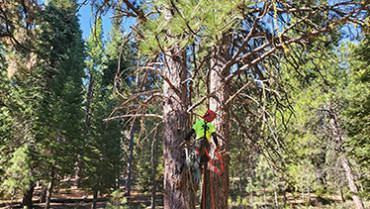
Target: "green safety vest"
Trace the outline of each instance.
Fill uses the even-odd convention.
[[[202,118],[202,120],[195,121],[197,122],[191,127],[195,130],[196,134],[196,140],[203,138],[206,132],[206,137],[209,141],[210,140],[211,134],[215,132],[215,127],[212,123],[208,122],[207,124]],[[205,124],[205,122],[207,126],[206,129],[207,129],[206,131],[204,130]]]

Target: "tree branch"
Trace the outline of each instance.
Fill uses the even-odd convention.
[[[163,116],[162,115],[154,114],[125,114],[127,115],[122,115],[110,117],[103,120],[105,122],[107,122],[111,120],[126,118],[131,118],[144,117],[148,117],[157,118],[162,120],[163,118]]]

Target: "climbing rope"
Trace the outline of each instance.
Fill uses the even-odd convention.
[[[209,184],[211,199],[212,209],[215,209],[215,203],[214,196],[213,192],[212,171],[217,174],[220,175],[224,172],[224,166],[222,158],[219,152],[217,152],[217,158],[220,160],[221,164],[221,168],[219,169],[215,166],[214,165],[212,160],[210,157],[208,150],[205,148],[204,148],[206,156],[208,157],[209,161],[208,160],[209,165],[204,165],[203,168],[203,178],[202,197],[203,201],[202,202],[202,209],[206,209],[207,203],[206,204],[207,201],[205,197],[206,196],[205,192],[207,184],[206,181],[206,174],[207,170],[204,168],[207,167],[209,171]],[[198,155],[200,154],[198,149],[196,150]]]

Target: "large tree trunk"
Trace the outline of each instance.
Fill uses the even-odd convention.
[[[32,209],[33,208],[33,204],[32,199],[35,185],[34,182],[30,181],[30,182],[27,189],[24,194],[22,202],[23,207],[28,209]]]
[[[187,79],[185,52],[176,50],[176,47],[170,51],[171,56],[164,56],[165,62],[163,73],[166,79],[164,79],[163,88],[164,101],[163,108],[164,132],[164,167],[165,171],[164,176],[164,209],[191,209],[195,208],[195,193],[189,186],[187,173],[183,172],[184,161],[183,150],[180,144],[184,141],[187,131],[189,131],[189,117],[186,111],[188,102],[187,99],[187,87],[186,82],[182,83]]]
[[[337,144],[337,151],[342,155],[341,158],[341,163],[343,168],[345,172],[346,177],[348,186],[352,194],[352,198],[354,203],[354,207],[357,209],[364,209],[364,205],[362,200],[358,194],[358,188],[355,182],[355,178],[351,168],[350,165],[349,161],[344,152],[343,145],[343,138],[346,137],[341,128],[336,114],[335,115],[335,110],[331,109],[331,104],[329,104],[329,123],[333,136],[334,139]]]
[[[212,57],[211,61],[210,84],[210,92],[216,91],[214,95],[210,100],[210,109],[216,112],[217,117],[213,122],[215,126],[218,138],[219,144],[222,148],[221,156],[224,162],[224,172],[220,175],[213,175],[214,178],[213,183],[214,192],[215,208],[219,209],[223,209],[228,208],[227,203],[228,203],[229,187],[229,163],[230,159],[229,154],[229,146],[230,142],[229,129],[229,106],[225,104],[229,96],[229,92],[228,85],[225,81],[225,77],[230,74],[230,69],[222,69],[227,60],[228,54],[228,50],[223,43],[227,42],[226,37],[219,45],[215,47]],[[213,152],[212,153],[213,162],[217,162],[215,164],[219,166],[218,160]]]

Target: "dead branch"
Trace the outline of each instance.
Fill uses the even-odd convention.
[[[154,114],[126,114],[124,115],[114,116],[107,118],[102,121],[106,122],[112,120],[126,118],[131,118],[144,117],[148,117],[157,118],[162,120],[163,119],[162,115]]]

